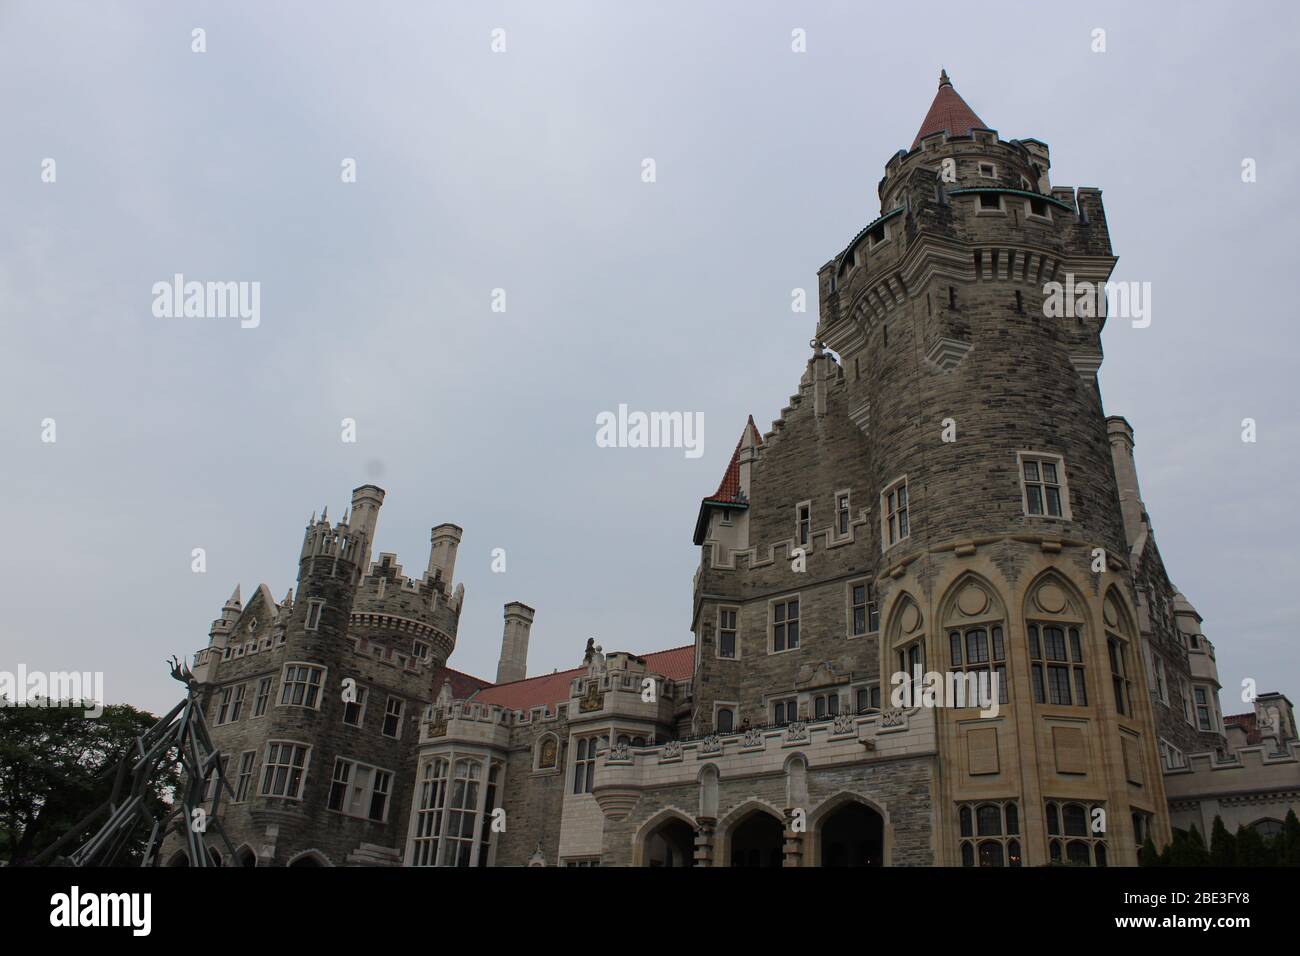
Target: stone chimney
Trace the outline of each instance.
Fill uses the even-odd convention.
[[[463,532],[459,526],[445,522],[431,529],[431,549],[428,568],[428,575],[431,579],[439,570],[443,581],[449,588],[453,580],[457,551]]]
[[[1112,416],[1107,418],[1108,435],[1127,542],[1130,548],[1134,545],[1146,524],[1146,511],[1141,499],[1134,456],[1135,441],[1132,426],[1121,416]]]
[[[352,493],[350,526],[353,532],[365,535],[364,553],[358,554],[358,563],[363,573],[368,569],[373,548],[379,511],[385,497],[385,491],[371,483],[355,488]]]
[[[501,653],[496,678],[496,684],[505,683],[524,679],[527,673],[527,661],[530,632],[535,613],[534,609],[519,602],[510,602],[504,606],[504,628]]]

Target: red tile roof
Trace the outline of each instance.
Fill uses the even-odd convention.
[[[447,680],[451,680],[453,700],[465,700],[481,689],[493,686],[490,682],[443,666],[434,672],[432,684],[432,690],[435,698]]]
[[[554,709],[555,704],[569,701],[572,679],[587,673],[584,666],[550,674],[488,687],[480,692],[473,698],[475,702],[500,706],[511,711],[526,711],[538,706]],[[693,674],[694,658],[694,644],[643,655],[647,672],[677,681],[690,678]]]
[[[914,150],[924,137],[946,130],[949,136],[959,136],[968,135],[973,128],[987,128],[984,123],[955,91],[945,71],[941,71],[940,83],[938,91],[912,145]]]
[[[740,451],[744,443],[746,434],[752,434],[755,447],[762,446],[762,439],[750,415],[744,430],[718,488],[714,495],[704,500],[708,501],[728,503],[747,503],[741,493],[740,482]]]

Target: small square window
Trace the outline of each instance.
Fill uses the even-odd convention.
[[[1000,211],[1002,208],[1002,199],[1001,194],[984,192],[979,194],[979,206],[982,211]]]
[[[995,178],[996,174],[996,168],[994,164],[988,163],[979,163],[978,166],[979,176],[985,178]]]

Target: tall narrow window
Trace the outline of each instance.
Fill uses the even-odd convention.
[[[264,762],[264,774],[261,793],[264,795],[300,799],[302,782],[305,772],[309,748],[302,744],[280,741],[273,741],[268,743],[266,758]]]
[[[243,802],[247,800],[251,785],[255,758],[255,751],[245,751],[241,755],[233,802]]]
[[[405,702],[400,698],[389,696],[387,700],[385,715],[382,732],[385,737],[400,738],[401,725]]]
[[[443,829],[443,817],[447,793],[448,760],[438,758],[425,765],[420,789],[414,843],[414,866],[431,866],[436,864],[438,843]]]
[[[879,618],[873,586],[867,581],[850,583],[850,636],[860,636],[879,631]]]
[[[263,677],[258,684],[255,699],[252,717],[255,718],[263,716],[266,712],[269,702],[273,678],[269,677]]]
[[[908,536],[910,531],[909,518],[908,489],[905,477],[889,487],[882,496],[882,511],[884,542],[886,549]]]
[[[793,698],[775,701],[773,705],[773,722],[779,725],[796,721],[798,717],[797,700]]]
[[[1204,686],[1195,686],[1194,691],[1198,730],[1210,732],[1215,729],[1212,709],[1210,705],[1208,691]]]
[[[368,688],[361,685],[355,685],[354,700],[345,700],[343,711],[343,722],[354,727],[362,726],[366,702],[368,694]]]
[[[229,715],[234,689],[233,687],[225,687],[221,692],[215,722],[216,725],[221,725],[227,723],[230,719]]]
[[[772,605],[773,622],[772,627],[773,640],[772,648],[775,653],[799,647],[799,599],[795,599],[777,602]]]
[[[810,530],[811,526],[810,509],[810,504],[801,504],[797,510],[797,532],[799,544],[806,547],[810,541]]]
[[[717,733],[732,733],[734,725],[734,710],[730,707],[722,707],[717,710],[715,724]]]
[[[482,775],[482,760],[463,759],[455,761],[449,797],[445,813],[446,823],[438,859],[438,866],[468,867],[471,863],[476,834],[476,818],[478,806],[478,793]]]
[[[599,737],[579,738],[575,752],[575,764],[573,786],[573,793],[577,794],[590,793],[593,787],[596,758],[598,751]]]
[[[1022,473],[1025,511],[1027,515],[1063,518],[1068,518],[1063,490],[1064,486],[1063,464],[1059,458],[1040,456],[1022,456]]]
[[[899,671],[906,676],[902,686],[909,687],[909,694],[910,706],[917,706],[924,679],[925,665],[924,653],[921,643],[917,641],[899,650],[897,654]]]
[[[1079,627],[1030,623],[1028,628],[1033,694],[1036,703],[1086,706],[1088,702],[1083,658],[1081,633]]]
[[[850,499],[848,493],[842,493],[837,496],[837,527],[839,536],[847,536],[849,532],[850,522]]]
[[[718,653],[719,657],[734,659],[737,655],[737,608],[719,608],[719,636]]]
[[[308,603],[308,609],[305,630],[310,631],[316,631],[319,625],[322,610],[324,605],[324,601],[312,599]]]
[[[246,685],[242,683],[236,687],[231,704],[229,719],[231,722],[239,720],[241,714],[245,697]]]
[[[1127,646],[1117,638],[1111,637],[1107,641],[1109,658],[1116,709],[1121,715],[1132,716],[1133,712],[1128,674],[1127,657]]]

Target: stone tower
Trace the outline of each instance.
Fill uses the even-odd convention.
[[[430,571],[417,581],[404,576],[392,553],[370,557],[384,490],[366,484],[353,491],[351,514],[332,526],[324,513],[307,524],[300,551],[296,593],[276,604],[263,584],[244,607],[237,590],[211,628],[209,646],[197,655],[195,673],[203,687],[208,722],[234,792],[223,797],[219,810],[226,830],[239,853],[238,865],[398,865],[405,841],[420,715],[432,702],[434,674],[454,649],[464,588],[450,585],[460,528],[443,524],[434,529]],[[179,863],[174,836],[164,848],[163,861]]]
[[[995,717],[977,707],[935,706],[931,763],[876,768],[861,783],[883,808],[920,786],[929,805],[909,801],[921,829],[934,831],[933,847],[894,842],[891,861],[948,865],[1133,864],[1143,835],[1168,840],[1168,820],[1110,437],[1096,379],[1105,317],[1104,294],[1079,301],[1062,316],[1055,292],[1106,283],[1114,263],[1099,189],[1052,187],[1048,146],[1034,139],[1003,140],[960,98],[946,74],[910,149],[890,157],[879,185],[880,212],[819,273],[820,319],[800,387],[766,436],[747,425],[719,490],[702,504],[695,538],[704,547],[696,587],[697,676],[692,728],[701,733],[741,718],[760,724],[823,717],[837,710],[925,712],[891,703],[891,692],[918,674],[936,672],[947,681],[997,677],[1003,694]]]

